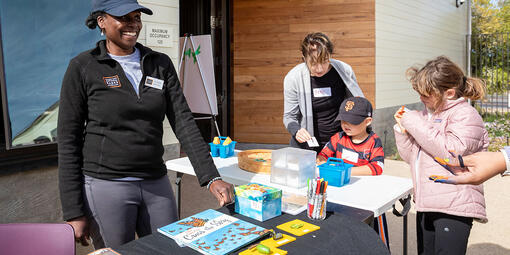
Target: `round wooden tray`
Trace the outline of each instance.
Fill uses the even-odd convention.
[[[269,174],[271,173],[271,156],[272,150],[262,149],[256,149],[252,150],[247,150],[237,153],[238,160],[238,164],[240,168],[247,171],[256,173]]]

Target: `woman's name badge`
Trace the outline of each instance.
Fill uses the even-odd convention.
[[[322,88],[314,88],[313,91],[313,96],[316,97],[330,97],[332,95],[331,92],[331,88],[329,87],[326,87]]]
[[[145,86],[146,86],[154,88],[161,90],[163,87],[164,81],[160,79],[155,78],[148,76],[147,75],[145,82]]]
[[[344,159],[354,163],[357,163],[359,158],[359,154],[355,152],[348,150],[344,148],[343,150],[342,148],[342,159]]]

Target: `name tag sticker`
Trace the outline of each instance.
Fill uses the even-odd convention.
[[[145,86],[151,87],[153,88],[160,89],[160,91],[163,87],[164,81],[160,79],[155,78],[148,76],[147,75],[145,82]]]
[[[342,149],[342,159],[344,159],[357,164],[359,156],[358,153],[345,149]]]
[[[314,88],[313,91],[313,96],[316,97],[330,97],[332,95],[330,87],[326,87],[322,88]]]

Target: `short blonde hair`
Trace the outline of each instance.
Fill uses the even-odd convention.
[[[301,44],[301,50],[302,54],[305,59],[309,59],[313,63],[323,63],[327,62],[333,53],[333,44],[329,38],[323,33],[319,32],[315,32],[307,35],[304,39]]]
[[[411,82],[413,89],[423,96],[435,96],[441,98],[436,105],[436,110],[443,103],[441,95],[448,89],[454,89],[457,97],[462,97],[474,100],[482,99],[485,94],[485,83],[482,79],[470,77],[466,77],[460,67],[445,56],[441,56],[429,61],[422,68],[411,67],[406,71],[406,75],[409,81]]]

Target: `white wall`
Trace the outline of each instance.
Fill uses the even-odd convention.
[[[172,32],[171,38],[173,43],[172,43],[171,47],[160,47],[148,46],[152,49],[167,54],[171,59],[176,70],[178,66],[179,26],[179,0],[140,0],[139,3],[153,11],[153,15],[147,15],[142,13],[142,17],[143,27],[138,40],[142,44],[147,46],[146,36],[146,26],[152,24],[157,24],[170,27]],[[163,144],[173,144],[178,142],[168,122],[165,117],[164,128]]]
[[[457,8],[454,0],[376,0],[376,109],[419,102],[419,97],[404,76],[408,67],[418,64],[423,65],[426,61],[441,55],[445,55],[461,66],[465,71],[466,53],[467,13],[467,3]]]

